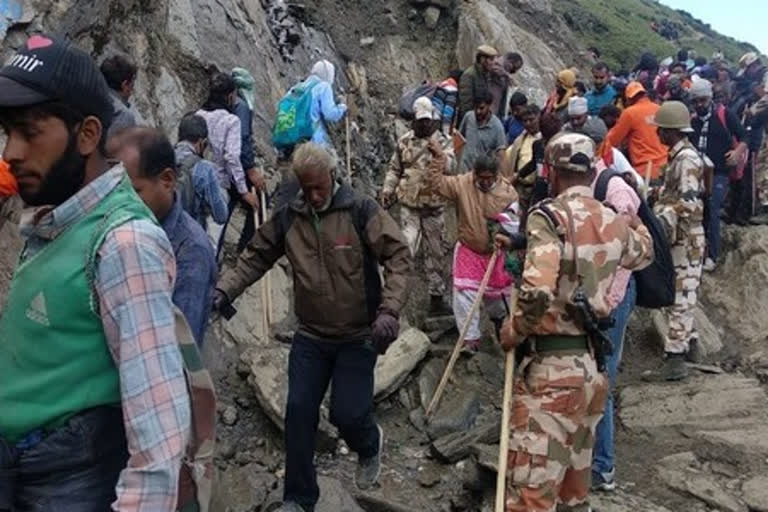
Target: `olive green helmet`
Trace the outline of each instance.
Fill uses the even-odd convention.
[[[677,101],[665,101],[658,110],[652,123],[661,128],[674,129],[688,133],[693,132],[691,126],[689,110],[684,103]]]

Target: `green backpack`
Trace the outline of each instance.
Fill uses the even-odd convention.
[[[316,129],[311,117],[311,110],[313,97],[312,89],[321,82],[318,78],[312,77],[307,80],[291,88],[278,104],[276,118],[272,133],[272,142],[274,147],[279,150],[289,149],[304,141],[311,139]]]

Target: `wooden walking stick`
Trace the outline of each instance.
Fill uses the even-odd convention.
[[[425,419],[428,419],[437,406],[444,390],[450,377],[461,350],[463,342],[472,320],[481,302],[492,273],[499,255],[499,250],[494,250],[485,273],[481,282],[478,292],[460,332],[459,336],[446,368],[439,384],[425,412]]]
[[[345,118],[346,142],[346,159],[347,177],[350,182],[352,177],[351,158],[351,146],[350,123],[350,117],[348,112]]]
[[[496,497],[494,512],[505,512],[505,498],[510,428],[511,406],[514,379],[515,353],[513,349],[505,354],[505,374],[503,394],[503,402],[497,476]],[[510,308],[510,318],[516,309],[517,299],[517,290],[513,287]]]
[[[650,192],[651,184],[651,175],[653,164],[650,160],[647,164],[645,175],[645,194],[643,199],[647,200]]]
[[[264,338],[267,339],[269,335],[272,317],[271,294],[271,283],[270,274],[268,271],[263,277],[261,284],[262,312],[262,326]],[[266,205],[266,198],[263,190],[259,192],[259,205],[258,210],[254,208],[254,217],[256,228],[258,230],[266,219],[267,214]]]

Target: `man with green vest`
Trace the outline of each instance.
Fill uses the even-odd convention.
[[[179,473],[190,433],[190,404],[176,332],[172,296],[176,270],[172,247],[151,212],[137,196],[121,164],[112,168],[105,156],[104,146],[113,111],[106,83],[90,57],[67,42],[36,34],[29,39],[0,71],[0,122],[8,139],[3,155],[18,183],[19,193],[28,207],[19,226],[26,241],[11,286],[7,306],[0,319],[0,510],[27,511],[102,512],[106,510],[159,512],[176,510],[178,498]]]

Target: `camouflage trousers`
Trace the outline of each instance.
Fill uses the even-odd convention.
[[[591,472],[595,430],[601,418],[608,389],[606,376],[598,371],[594,359],[588,352],[575,350],[539,354],[525,359],[518,370],[520,374],[515,380],[512,408],[510,445],[507,472],[506,512],[547,512],[562,511],[585,512],[589,510],[588,495],[591,483]]]
[[[674,305],[663,310],[667,321],[668,329],[664,339],[664,348],[666,353],[684,353],[688,351],[690,340],[697,337],[694,325],[694,312],[697,302],[697,292],[702,278],[702,265],[705,247],[705,236],[702,228],[696,228],[695,232],[691,233],[683,243],[674,244],[671,248],[672,256],[677,276],[676,293]]]
[[[444,209],[419,209],[411,208],[401,205],[400,210],[401,229],[414,259],[421,246],[424,250],[424,263],[428,285],[429,295],[445,295],[446,287],[441,270],[444,266],[447,249],[445,230],[445,218]]]

